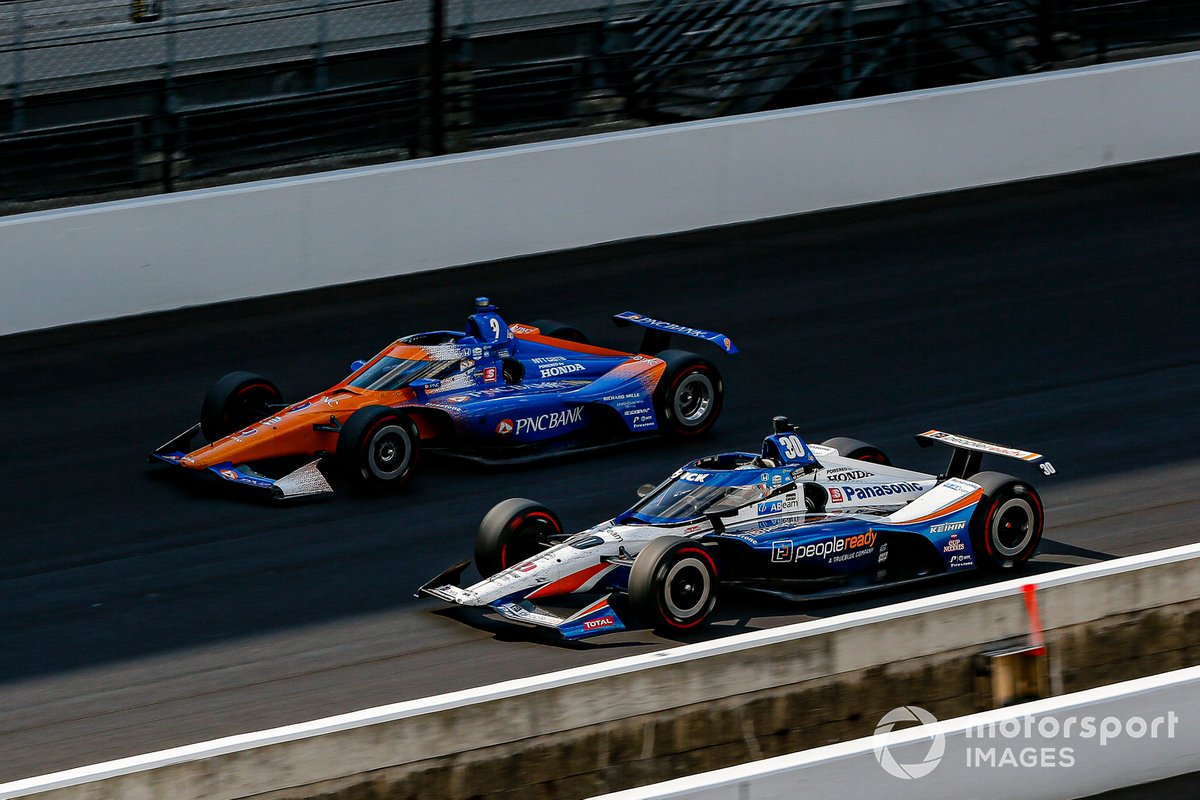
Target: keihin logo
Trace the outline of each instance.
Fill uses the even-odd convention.
[[[939,731],[931,737],[929,750],[921,761],[910,763],[901,763],[896,760],[884,738],[899,723],[913,723],[919,725],[927,725],[937,722],[936,718],[925,709],[915,706],[902,706],[889,711],[880,721],[875,729],[874,752],[878,762],[888,774],[901,779],[917,779],[929,774],[938,766],[945,752],[945,736]]]

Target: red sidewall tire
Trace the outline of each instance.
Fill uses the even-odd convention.
[[[686,351],[665,351],[657,356],[667,363],[654,396],[654,404],[660,431],[665,435],[675,438],[689,438],[702,435],[714,426],[722,410],[724,390],[723,380],[715,365]],[[695,414],[695,418],[689,419],[689,414]]]
[[[490,510],[481,523],[475,539],[475,563],[482,577],[487,578],[535,555],[550,544],[550,537],[562,534],[563,528],[560,520],[550,509],[534,501],[522,498],[514,498],[500,502]]]
[[[1000,473],[984,472],[969,478],[984,487],[984,495],[970,521],[970,536],[976,563],[982,570],[995,571],[1013,569],[1027,562],[1034,554],[1039,546],[1044,528],[1044,507],[1036,491],[1027,483]]]
[[[420,452],[420,437],[416,425],[404,411],[383,406],[368,406],[354,411],[339,433],[335,456],[340,472],[354,488],[375,491],[398,489],[410,479],[418,464]]]
[[[698,628],[706,622],[715,607],[719,575],[715,560],[707,549],[690,540],[672,536],[654,540],[644,548],[635,559],[629,580],[630,603],[638,617],[660,632],[681,633]]]

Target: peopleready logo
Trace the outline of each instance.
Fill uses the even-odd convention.
[[[1104,748],[1118,739],[1175,739],[1179,716],[1173,711],[1147,719],[1139,715],[1123,718],[1112,716],[1021,716],[967,728],[964,733],[965,759],[962,763],[968,768],[1020,769],[1027,768],[1072,768],[1078,761],[1078,751],[1096,747]],[[918,779],[933,772],[946,757],[946,738],[939,729],[930,736],[927,752],[920,760],[901,762],[891,748],[903,749],[911,760],[910,742],[889,745],[887,735],[898,726],[929,725],[938,722],[931,713],[917,706],[903,706],[889,711],[880,721],[875,730],[873,749],[880,766],[890,775],[905,780]],[[956,754],[950,761],[954,763],[959,760]]]

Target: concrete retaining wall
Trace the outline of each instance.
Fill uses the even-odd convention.
[[[855,796],[919,800],[935,797],[968,797],[980,800],[1055,800],[1088,796],[1200,771],[1200,667],[1192,667],[1084,692],[889,733],[604,796],[595,800],[665,800],[684,797],[693,800],[790,800],[844,795],[850,787]],[[880,756],[885,751],[895,764],[913,766],[933,762],[931,771],[908,778],[884,770]]]
[[[264,797],[396,798],[413,796],[470,797],[478,795],[575,797],[660,780],[869,733],[884,712],[900,704],[918,704],[946,718],[975,710],[970,657],[995,641],[1027,634],[1030,628],[1018,580],[656,653],[139,757],[0,786],[0,798],[43,792],[53,798],[170,797],[174,800]],[[1057,681],[1072,689],[1086,684],[1091,674],[1125,678],[1195,661],[1200,650],[1200,545],[1051,573],[1039,579],[1039,595]],[[1140,664],[1128,654],[1146,652]]]
[[[1200,152],[1200,55],[1190,54],[746,116],[250,184],[0,219],[0,335],[67,324],[372,279],[418,271],[1103,167]]]

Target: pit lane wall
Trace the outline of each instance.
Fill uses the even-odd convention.
[[[1028,580],[1014,580],[569,670],[146,755],[1,785],[0,798],[36,795],[57,800],[170,797],[174,800],[313,798],[348,800],[419,797],[577,798],[638,786],[870,735],[883,714],[900,705],[918,705],[944,720],[972,713],[991,699],[977,694],[972,657],[999,642],[1031,633],[1022,589]],[[1036,583],[1055,693],[1072,692],[1200,662],[1200,544],[1039,575]]]
[[[795,800],[800,797],[840,797],[851,787],[855,796],[910,800],[963,797],[979,800],[1047,800],[1090,796],[1118,788],[1144,784],[1200,770],[1200,667],[1193,667],[1056,698],[910,728],[604,796],[594,800]]]
[[[966,188],[1200,152],[1200,54],[1188,54],[773,112],[567,140],[4,218],[0,220],[0,335],[76,323],[392,276],[425,270]]]

